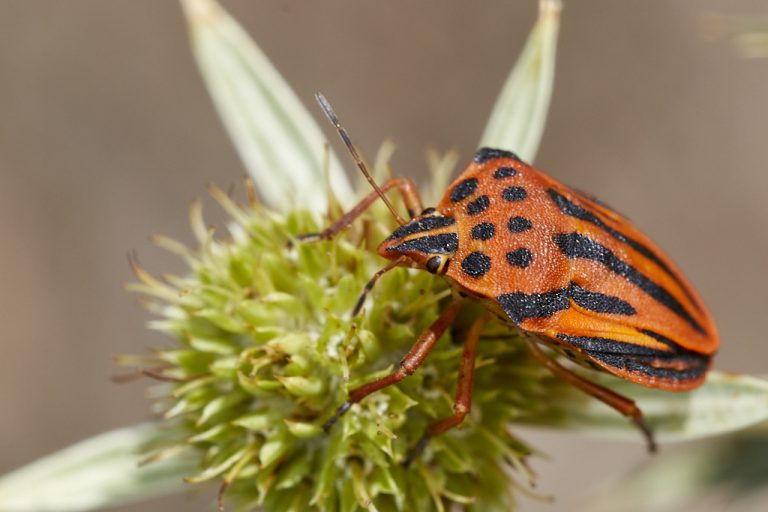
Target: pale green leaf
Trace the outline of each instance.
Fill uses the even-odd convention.
[[[181,0],[188,20],[193,51],[206,84],[221,118],[243,162],[266,203],[280,212],[299,205],[316,212],[324,212],[327,205],[327,182],[340,202],[345,203],[352,197],[352,189],[337,158],[328,147],[326,139],[305,107],[266,56],[235,20],[215,0]]]
[[[651,458],[628,474],[621,476],[608,484],[589,501],[585,510],[593,512],[618,510],[644,512],[687,510],[698,510],[701,504],[716,502],[722,503],[722,509],[734,510],[762,510],[768,493],[768,434],[764,429],[737,433],[711,442],[703,442],[664,451],[656,457]],[[763,506],[752,508],[748,504],[762,497]],[[744,502],[748,505],[744,509],[736,505]]]
[[[560,0],[539,0],[539,18],[529,36],[524,49],[501,91],[482,136],[480,146],[492,147],[511,150],[527,161],[534,161],[544,129],[554,81],[557,37],[558,37],[562,4]]]
[[[709,375],[705,384],[693,391],[678,393],[647,388],[606,375],[596,380],[621,394],[635,399],[658,439],[671,441],[696,439],[739,430],[768,420],[768,381],[749,376],[713,371]],[[592,435],[639,439],[639,433],[633,424],[614,410],[594,399],[583,400],[572,396],[558,399],[552,405],[558,413],[545,422],[587,432]]]
[[[707,480],[712,470],[713,457],[719,451],[713,446],[706,446],[701,450],[685,451],[685,457],[675,456],[671,457],[664,451],[658,458],[654,458],[647,464],[629,475],[621,475],[620,480],[614,482],[589,500],[589,506],[585,509],[592,512],[603,511],[607,512],[616,510],[645,512],[671,510],[685,510],[685,505]]]
[[[149,423],[106,432],[72,445],[0,477],[0,510],[19,512],[74,511],[101,510],[107,507],[181,491],[184,487],[183,476],[196,470],[196,458],[187,452],[175,453],[172,457],[141,465],[142,460],[147,456],[140,451],[147,444],[158,437],[157,428]]]

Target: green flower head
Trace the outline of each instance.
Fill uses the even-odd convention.
[[[398,268],[382,278],[359,316],[349,314],[372,273],[382,265],[374,246],[395,227],[386,208],[375,208],[334,240],[309,243],[294,242],[297,235],[320,229],[312,215],[301,209],[278,215],[257,204],[238,205],[216,188],[211,192],[231,215],[227,237],[215,236],[207,230],[196,207],[192,223],[201,247],[190,250],[161,237],[159,244],[183,254],[192,272],[184,277],[167,277],[163,284],[137,269],[143,284],[136,288],[155,298],[152,308],[163,316],[153,326],[173,335],[179,346],[156,353],[155,376],[173,383],[161,405],[178,438],[201,452],[203,471],[187,479],[193,483],[221,477],[228,488],[226,495],[246,507],[261,505],[271,510],[340,510],[373,509],[384,510],[439,510],[452,501],[473,510],[508,510],[512,502],[510,475],[525,483],[533,478],[524,461],[531,450],[509,432],[508,424],[540,413],[548,398],[566,388],[531,359],[514,333],[502,324],[489,323],[483,331],[476,375],[472,413],[462,428],[435,438],[410,468],[402,464],[431,422],[451,415],[463,334],[482,308],[465,308],[450,333],[443,337],[419,371],[395,386],[387,387],[353,406],[328,433],[320,427],[346,398],[348,390],[388,373],[448,303],[451,293],[444,281],[426,272]]]
[[[184,3],[193,22],[192,35],[204,73],[225,121],[267,204],[251,201],[241,205],[215,188],[211,192],[231,217],[225,236],[209,232],[196,205],[191,220],[200,247],[188,248],[162,237],[158,243],[186,258],[191,273],[182,277],[168,276],[162,283],[136,267],[142,283],[134,288],[153,297],[151,308],[162,317],[151,324],[178,339],[178,346],[157,352],[152,376],[172,383],[160,406],[180,444],[193,446],[201,457],[201,472],[188,478],[191,483],[221,478],[228,498],[246,508],[260,505],[269,510],[441,510],[451,504],[474,510],[509,510],[513,501],[511,481],[525,488],[533,477],[524,460],[532,451],[508,431],[509,423],[542,414],[542,403],[566,387],[531,360],[514,331],[490,321],[482,331],[471,414],[462,427],[435,438],[409,468],[402,464],[432,422],[451,415],[463,340],[471,323],[484,311],[478,306],[465,308],[418,372],[400,383],[375,393],[353,407],[326,433],[322,426],[355,387],[389,373],[419,336],[452,300],[447,283],[426,272],[399,268],[382,277],[358,316],[350,314],[370,278],[384,264],[375,247],[397,227],[386,208],[376,204],[345,231],[330,240],[310,243],[297,242],[297,236],[321,230],[337,216],[325,214],[319,221],[317,211],[337,212],[353,198],[332,153],[322,152],[314,124],[271,65],[225,13],[211,3],[197,0]],[[542,100],[528,115],[539,123],[517,145],[531,157],[536,150],[549,98],[559,4],[543,1],[542,18],[511,86]],[[242,65],[260,67],[253,75],[281,101],[255,98],[248,85],[218,87],[220,55],[222,46],[241,48]],[[242,101],[234,108],[233,96],[257,108],[269,138],[252,137],[252,122],[243,121]],[[498,128],[490,128],[483,140],[523,137],[517,127],[498,121]],[[435,196],[441,196],[450,161],[434,158]],[[272,146],[289,147],[292,161],[274,160]],[[323,195],[322,176],[331,177]],[[499,101],[515,104],[523,95]],[[297,179],[296,169],[306,169]]]
[[[534,478],[525,461],[533,451],[510,432],[509,424],[527,422],[558,424],[594,422],[595,415],[585,413],[587,401],[533,360],[515,331],[495,320],[487,323],[481,332],[470,414],[461,426],[433,439],[409,468],[403,464],[430,424],[451,415],[464,338],[470,326],[485,311],[478,304],[465,308],[416,373],[355,403],[327,433],[322,427],[353,389],[390,373],[418,337],[451,302],[451,291],[442,279],[422,271],[398,268],[383,276],[357,316],[350,314],[370,278],[384,264],[375,249],[397,226],[387,209],[378,203],[333,239],[314,242],[298,241],[301,235],[323,230],[354,200],[334,154],[320,147],[317,128],[266,58],[224,12],[205,0],[188,0],[193,40],[209,88],[266,204],[253,199],[242,204],[214,188],[211,193],[231,217],[225,235],[206,229],[199,206],[193,207],[192,224],[199,246],[191,249],[161,237],[160,244],[185,258],[190,274],[158,281],[136,268],[143,283],[135,288],[153,297],[152,309],[162,317],[151,325],[173,335],[178,345],[156,353],[154,376],[172,383],[159,403],[178,446],[192,446],[199,455],[201,470],[187,481],[220,480],[227,499],[243,509],[344,511],[367,510],[511,510],[516,489],[527,489]],[[480,144],[515,148],[525,159],[533,159],[543,129],[553,76],[559,2],[541,1],[541,16],[498,101]],[[441,197],[455,158],[432,158],[433,181],[428,197]],[[244,80],[222,80],[221,53],[238,47]],[[257,99],[251,91],[253,76],[264,89],[281,93]],[[291,161],[276,160],[272,146],[290,149]],[[384,146],[377,168],[384,175],[389,147]],[[260,113],[259,122],[242,105],[244,100]],[[627,423],[613,415],[610,421]]]
[[[637,431],[626,419],[555,378],[532,357],[514,330],[492,319],[481,328],[470,412],[460,427],[433,438],[407,468],[403,465],[429,425],[452,414],[463,344],[470,329],[486,310],[469,300],[416,373],[354,404],[327,432],[322,427],[355,388],[392,372],[420,334],[450,305],[452,292],[445,281],[427,272],[398,267],[382,276],[356,315],[351,313],[372,275],[386,263],[375,249],[398,225],[379,201],[331,240],[305,241],[300,236],[325,229],[369,189],[354,190],[321,130],[267,58],[215,0],[181,0],[190,23],[193,50],[219,114],[250,175],[248,193],[231,196],[212,186],[210,193],[229,216],[224,230],[208,228],[199,202],[191,208],[191,225],[197,242],[192,248],[165,237],[156,237],[157,244],[181,257],[188,265],[183,275],[155,278],[133,261],[138,281],[129,287],[141,293],[154,317],[149,326],[170,335],[172,342],[147,356],[122,357],[120,361],[159,381],[151,390],[160,419],[154,424],[120,429],[84,441],[0,478],[0,509],[24,511],[95,510],[205,482],[218,483],[220,504],[238,510],[301,511],[512,510],[518,490],[529,495],[534,476],[526,464],[536,453],[512,433],[510,425],[527,423],[586,431],[594,435],[628,437],[640,445]],[[692,393],[676,394],[641,388],[609,376],[589,376],[638,401],[659,440],[689,439],[738,429],[768,419],[768,383],[750,377],[712,372],[707,383]],[[539,0],[539,18],[500,95],[479,145],[507,148],[532,162],[542,134],[552,88],[560,1]],[[431,177],[422,194],[432,205],[444,194],[458,158],[450,153],[442,157],[430,153]],[[373,168],[378,179],[387,177],[391,145],[384,144]],[[708,478],[683,478],[687,482],[709,482]]]

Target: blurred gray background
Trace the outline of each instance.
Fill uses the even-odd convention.
[[[217,118],[191,58],[181,10],[174,1],[4,0],[0,5],[0,406],[0,474],[94,433],[150,419],[143,383],[112,385],[112,355],[139,352],[167,341],[143,327],[148,315],[122,287],[131,277],[125,256],[134,249],[152,272],[182,271],[181,262],[153,247],[147,237],[158,232],[191,242],[186,215],[192,199],[206,196],[205,184],[238,185],[244,171]],[[766,156],[768,60],[743,60],[726,44],[702,38],[701,15],[713,11],[736,14],[768,14],[764,0],[710,0],[630,1],[566,2],[559,47],[557,77],[548,125],[536,164],[562,181],[590,191],[631,217],[683,267],[717,318],[724,344],[715,365],[724,370],[768,374],[768,346],[764,334],[768,281],[768,160]],[[256,39],[319,120],[311,93],[325,91],[364,152],[372,157],[382,140],[391,136],[399,147],[392,164],[398,173],[419,178],[425,174],[424,148],[459,149],[463,166],[473,152],[493,102],[536,17],[535,1],[437,2],[335,0],[320,2],[237,0],[224,3]],[[645,459],[643,444],[588,441],[574,435],[526,430],[523,436],[552,457],[535,461],[541,491],[557,495],[552,506],[521,498],[521,510],[572,510],[604,481]],[[127,511],[210,509],[210,492],[195,498],[171,498],[121,509]]]

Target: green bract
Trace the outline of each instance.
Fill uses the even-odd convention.
[[[151,296],[151,308],[162,316],[152,325],[179,340],[178,346],[156,353],[155,375],[175,382],[161,402],[164,414],[185,444],[192,444],[201,454],[200,472],[187,479],[194,483],[219,478],[227,485],[226,498],[248,509],[259,503],[269,510],[356,510],[443,510],[451,502],[472,510],[509,510],[512,500],[509,474],[523,482],[532,478],[523,461],[531,450],[509,433],[508,424],[516,418],[532,416],[565,387],[530,357],[510,328],[493,323],[485,329],[477,368],[472,412],[461,428],[431,440],[423,456],[409,469],[400,465],[430,422],[451,414],[463,333],[481,309],[472,305],[466,307],[452,332],[444,337],[417,373],[401,383],[374,394],[355,406],[326,434],[320,426],[346,398],[349,389],[389,372],[419,335],[435,319],[452,294],[444,281],[423,271],[398,269],[382,277],[360,316],[351,319],[350,312],[371,274],[384,263],[374,248],[395,227],[386,209],[376,208],[334,240],[312,243],[295,242],[295,236],[321,228],[305,210],[276,215],[256,204],[237,205],[217,189],[212,192],[232,217],[228,236],[214,236],[205,227],[198,209],[193,209],[193,227],[201,246],[189,249],[163,238],[160,244],[183,255],[191,269],[188,277],[167,276],[163,284],[137,268],[142,284],[133,287]]]

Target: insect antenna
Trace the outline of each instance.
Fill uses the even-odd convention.
[[[326,115],[336,129],[363,175],[379,196],[393,215],[396,220],[400,225],[404,225],[406,222],[397,212],[378,185],[372,177],[365,164],[355,148],[348,134],[339,121],[329,102],[322,94],[318,92],[315,97]]]

